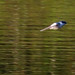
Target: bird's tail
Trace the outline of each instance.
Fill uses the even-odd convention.
[[[50,28],[50,27],[51,26],[47,27],[39,31],[43,31],[46,30]]]

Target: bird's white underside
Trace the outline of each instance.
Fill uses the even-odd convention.
[[[48,28],[50,29],[57,30],[59,28],[55,26],[52,27]]]

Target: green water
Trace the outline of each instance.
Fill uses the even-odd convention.
[[[75,31],[75,0],[36,0],[10,0],[6,1],[4,0],[0,0],[0,75],[43,75],[75,75]],[[42,29],[46,27],[55,22],[61,21],[62,20],[63,20],[67,22],[66,26],[58,30],[48,30],[41,32],[39,31]]]

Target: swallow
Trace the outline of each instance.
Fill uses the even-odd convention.
[[[56,30],[61,28],[66,24],[68,23],[65,21],[58,21],[60,22],[56,22],[45,28],[39,31],[45,31],[43,30],[51,29]]]

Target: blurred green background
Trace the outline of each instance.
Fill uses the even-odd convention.
[[[0,75],[75,75],[75,31],[75,0],[6,0],[0,0]],[[62,28],[58,30],[47,30],[43,32],[40,32],[40,30],[48,26],[54,22],[57,22],[62,20],[67,21],[67,25]]]

